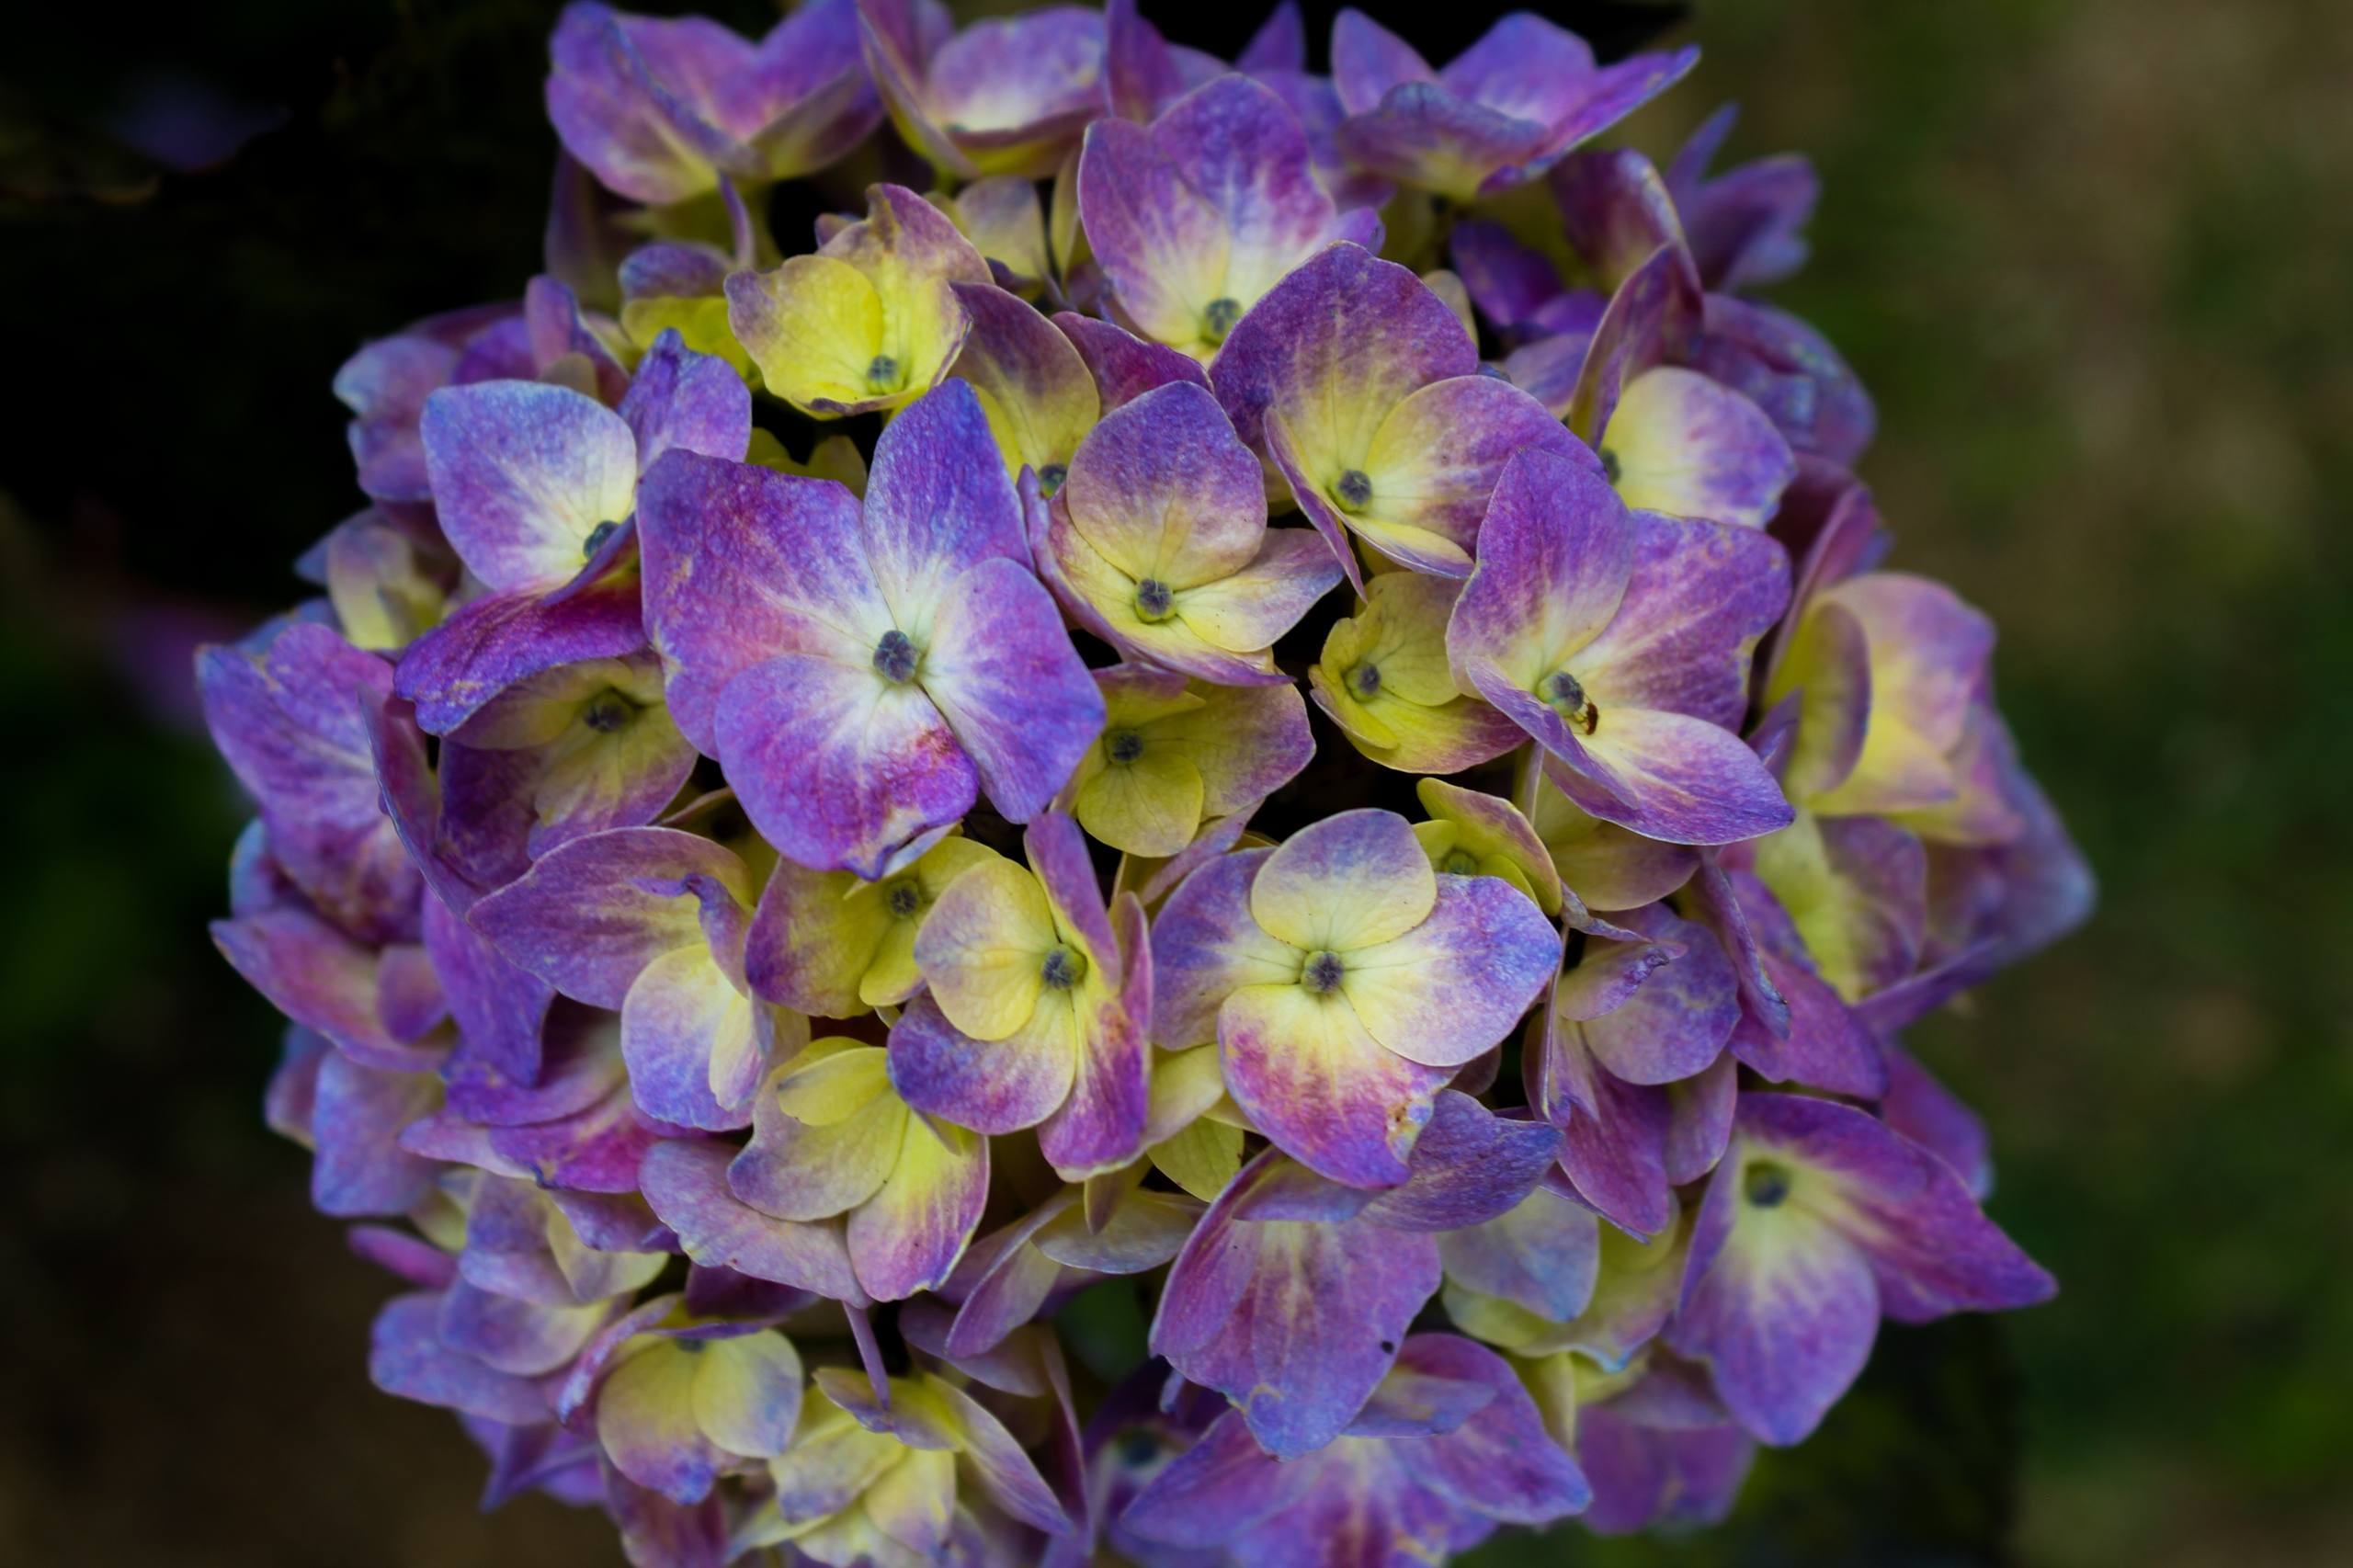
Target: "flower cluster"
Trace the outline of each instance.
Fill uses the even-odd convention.
[[[548,270],[515,302],[439,315],[362,349],[337,377],[366,506],[302,562],[323,595],[199,665],[211,733],[259,811],[235,852],[222,953],[292,1021],[268,1115],[314,1152],[313,1199],[404,1286],[375,1323],[370,1369],[383,1390],[454,1410],[492,1460],[491,1501],[530,1488],[608,1509],[635,1563],[710,1568],[771,1547],[819,1563],[1427,1563],[1495,1529],[1577,1515],[1600,1532],[1720,1517],[1758,1445],[1802,1440],[1859,1373],[1880,1323],[2040,1301],[2052,1282],[1984,1217],[1984,1131],[1897,1043],[1904,1027],[2081,917],[2089,880],[1992,706],[1989,624],[1944,586],[1881,565],[1888,538],[1851,468],[1872,430],[1870,400],[1816,333],[1744,292],[1792,268],[1815,187],[1798,158],[1707,172],[1730,119],[1712,119],[1666,167],[1590,141],[1688,70],[1690,50],[1600,64],[1574,35],[1518,14],[1443,68],[1350,11],[1316,76],[1288,5],[1232,64],[1165,41],[1127,0],[955,27],[937,0],[812,0],[763,39],[574,4],[555,29],[546,103],[565,150]],[[1066,1361],[1056,1314],[1107,1279],[1149,1304],[1148,1359]],[[779,186],[858,160],[882,176],[790,256],[768,229]]]

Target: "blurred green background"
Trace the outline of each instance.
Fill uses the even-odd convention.
[[[1705,0],[1687,17],[1624,3],[1556,13],[1616,49],[1666,26],[1708,51],[1694,79],[1629,128],[1654,153],[1721,99],[1745,106],[1733,153],[1808,152],[1827,185],[1810,268],[1774,296],[1831,334],[1877,394],[1883,433],[1864,463],[1909,567],[1945,576],[2000,622],[2002,703],[2104,881],[2091,928],[1916,1032],[1916,1048],[1991,1119],[2001,1172],[1993,1210],[2064,1283],[2056,1304],[2010,1319],[1889,1333],[1867,1381],[1805,1449],[1764,1459],[1731,1526],[1679,1542],[1515,1544],[1492,1562],[2220,1564],[2353,1562],[2353,556],[2343,503],[2353,472],[2353,17],[2329,0],[2000,0],[1967,6]],[[193,728],[185,651],[289,601],[296,551],[357,504],[327,379],[357,342],[426,312],[514,291],[534,267],[549,153],[537,88],[551,6],[504,0],[229,0],[205,8],[51,7],[14,17],[0,75],[0,271],[10,347],[0,479],[0,722],[15,864],[0,921],[0,1562],[171,1564],[585,1564],[617,1561],[608,1526],[538,1499],[477,1517],[481,1465],[447,1417],[374,1394],[363,1372],[365,1324],[387,1290],[304,1205],[304,1159],[258,1126],[277,1028],[203,941],[241,807]],[[178,113],[214,124],[270,127],[215,167],[175,173],[129,150]],[[1442,58],[1486,18],[1370,6]],[[1198,32],[1159,6],[1172,36],[1230,50],[1244,23]],[[706,7],[756,28],[756,4]]]

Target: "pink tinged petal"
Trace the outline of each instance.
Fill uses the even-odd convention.
[[[926,1376],[922,1386],[940,1404],[958,1442],[959,1452],[991,1501],[1015,1519],[1051,1535],[1069,1535],[1073,1523],[1027,1452],[1002,1422],[965,1391],[936,1376]]]
[[[429,1072],[438,1067],[445,1052],[439,1042],[425,1046],[399,1039],[392,1030],[381,1007],[379,958],[301,909],[290,907],[211,925],[210,932],[216,945],[236,971],[293,1022],[316,1031],[363,1065],[392,1072]]]
[[[629,657],[646,646],[639,583],[624,574],[580,582],[574,590],[547,597],[527,591],[490,594],[471,602],[405,649],[395,677],[398,693],[416,704],[417,723],[434,734],[455,731],[514,686],[564,665]]]
[[[1305,529],[1278,528],[1260,535],[1256,555],[1233,574],[1176,594],[1176,617],[1186,631],[1208,647],[1207,656],[1155,640],[1146,642],[1132,633],[1126,639],[1144,656],[1227,685],[1274,684],[1279,677],[1266,652],[1339,582],[1345,571],[1325,540]]]
[[[682,1505],[696,1503],[710,1494],[726,1458],[703,1434],[695,1418],[693,1395],[701,1358],[680,1342],[650,1339],[607,1375],[597,1395],[596,1423],[599,1442],[616,1469],[631,1481]]]
[[[1028,1233],[1051,1216],[1042,1211],[1019,1224],[1012,1235],[985,1239],[970,1248],[949,1290],[952,1293],[963,1286],[962,1276],[993,1239],[1002,1244],[992,1250],[985,1268],[977,1272],[962,1297],[943,1348],[957,1358],[982,1355],[996,1348],[1006,1337],[1038,1315],[1064,1275],[1062,1266],[1027,1244]]]
[[[579,572],[585,544],[601,523],[620,523],[634,510],[637,446],[627,423],[591,398],[568,389],[535,382],[493,381],[437,391],[426,402],[421,426],[438,517],[452,547],[472,572],[494,590],[547,590],[560,586]]]
[[[1449,236],[1449,259],[1481,315],[1504,333],[1531,324],[1541,309],[1560,299],[1565,290],[1551,258],[1518,241],[1504,224],[1487,220],[1468,220],[1456,222]]]
[[[1246,76],[1228,74],[1197,87],[1167,110],[1151,128],[1151,140],[1181,168],[1187,185],[1209,202],[1224,232],[1224,295],[1245,310],[1323,244],[1348,236],[1337,221],[1334,203],[1315,179],[1310,142],[1297,119],[1276,93]]]
[[[1219,1010],[1219,1038],[1228,1090],[1253,1124],[1302,1163],[1333,1180],[1364,1187],[1397,1187],[1410,1175],[1405,1160],[1432,1113],[1432,1098],[1452,1070],[1422,1066],[1392,1053],[1368,1033],[1342,997],[1319,997],[1296,983],[1249,986],[1233,993]]]
[[[1104,725],[1105,709],[1100,693],[1069,639],[1051,595],[1017,562],[986,561],[945,586],[917,678],[960,741],[993,805],[1010,821],[1026,822],[1044,808],[1069,778]]]
[[[853,0],[821,0],[789,16],[759,42],[756,57],[760,69],[740,90],[722,94],[719,107],[723,124],[749,140],[772,179],[784,180],[813,173],[847,155],[866,139],[881,119],[881,106],[861,62]]]
[[[1220,1005],[1240,986],[1294,983],[1306,954],[1262,931],[1250,914],[1251,883],[1273,851],[1255,850],[1217,857],[1194,870],[1172,893],[1151,926],[1154,987],[1152,1039],[1172,1051],[1204,1044],[1217,1039]]]
[[[646,354],[617,411],[635,436],[640,472],[649,471],[663,454],[675,448],[729,461],[742,460],[752,431],[750,394],[741,377],[722,359],[688,349],[675,330],[665,329]]]
[[[1192,1445],[1154,1476],[1120,1517],[1120,1528],[1149,1540],[1182,1549],[1221,1547],[1238,1533],[1291,1506],[1311,1484],[1315,1471],[1312,1465],[1280,1463],[1258,1445],[1241,1410],[1227,1410]]]
[[[621,1012],[622,1050],[629,1068],[632,1097],[642,1113],[660,1122],[710,1131],[730,1131],[750,1121],[749,1100],[764,1069],[772,1028],[764,1005],[736,989],[706,949],[686,946],[654,959],[631,985]]]
[[[842,1227],[835,1222],[812,1223],[775,1219],[740,1201],[729,1192],[727,1176],[731,1150],[725,1145],[695,1140],[669,1140],[647,1150],[640,1172],[641,1189],[658,1217],[676,1233],[682,1249],[697,1263],[806,1290],[857,1306],[867,1302],[851,1267]]]
[[[1715,1168],[1728,1146],[1738,1098],[1739,1062],[1728,1052],[1698,1074],[1665,1086],[1670,1114],[1664,1152],[1665,1174],[1669,1182],[1678,1187],[1699,1179]]]
[[[2004,1310],[2040,1303],[2056,1292],[2053,1279],[1982,1214],[1953,1167],[1860,1109],[1835,1102],[1789,1095],[1752,1094],[1743,1097],[1737,1132],[1737,1158],[1728,1158],[1710,1189],[1740,1180],[1750,1202],[1734,1223],[1734,1236],[1754,1210],[1754,1186],[1745,1175],[1763,1161],[1789,1173],[1786,1206],[1816,1211],[1851,1241],[1869,1262],[1885,1313],[1897,1321],[1917,1323],[1960,1311]]]
[[[382,502],[425,502],[431,495],[416,420],[426,396],[450,381],[460,357],[458,346],[414,330],[367,344],[337,369],[333,385],[335,397],[356,415],[347,426],[347,440],[357,467],[359,488],[370,497]]]
[[[970,385],[952,381],[917,400],[893,420],[878,442],[864,505],[862,528],[875,581],[898,626],[910,632],[928,623],[939,595],[966,570],[996,559],[1026,562],[1028,552],[1019,508],[978,397]]]
[[[801,1360],[781,1334],[766,1332],[702,1341],[681,1341],[701,1345],[690,1397],[696,1423],[705,1437],[726,1452],[747,1458],[771,1458],[782,1454],[791,1442],[801,1405],[803,1377]]]
[[[1442,1233],[1438,1242],[1447,1278],[1483,1294],[1511,1301],[1548,1322],[1565,1323],[1575,1319],[1591,1301],[1599,1267],[1599,1232],[1593,1212],[1546,1186],[1538,1185],[1509,1211],[1482,1223]]]
[[[1362,460],[1382,419],[1404,396],[1434,381],[1477,373],[1476,348],[1449,308],[1409,269],[1377,258],[1358,245],[1338,243],[1293,270],[1242,318],[1211,366],[1211,384],[1245,445],[1266,453],[1265,421],[1269,411],[1282,414],[1307,470],[1320,483],[1336,482],[1339,470]]]
[[[1508,1211],[1535,1187],[1562,1144],[1557,1130],[1540,1121],[1497,1117],[1469,1096],[1449,1089],[1437,1097],[1431,1120],[1415,1144],[1410,1162],[1411,1175],[1405,1184],[1381,1193],[1360,1210],[1363,1220],[1403,1230],[1442,1232],[1482,1224]]]
[[[632,1562],[657,1565],[661,1568],[724,1568],[732,1550],[722,1502],[716,1495],[691,1506],[678,1506],[657,1493],[636,1486],[614,1470],[604,1472],[601,1497],[593,1484],[571,1499],[582,1506],[600,1503],[618,1527],[624,1556]]]
[[[1054,315],[1055,324],[1069,337],[1094,378],[1106,415],[1147,392],[1172,383],[1183,382],[1207,389],[1207,373],[1197,360],[1162,345],[1142,341],[1115,324],[1067,311]]]
[[[975,391],[1008,473],[1017,473],[1025,464],[1046,480],[1058,480],[1099,415],[1099,398],[1083,360],[1065,336],[1031,305],[995,285],[958,284],[953,287],[973,326],[949,372]]]
[[[987,1140],[963,1129],[909,1115],[904,1126],[898,1160],[881,1189],[849,1216],[847,1250],[860,1287],[876,1301],[901,1300],[945,1281],[978,1226],[987,1198],[989,1163]]]
[[[1535,398],[1505,381],[1483,374],[1450,378],[1427,385],[1399,403],[1382,422],[1359,467],[1370,482],[1370,499],[1349,524],[1378,548],[1410,562],[1445,558],[1457,563],[1449,574],[1462,574],[1476,547],[1492,493],[1506,463],[1521,451],[1545,451],[1587,467],[1596,466],[1593,457]],[[1424,538],[1432,535],[1453,553]]]
[[[1681,1305],[1666,1332],[1666,1341],[1680,1353],[1709,1364],[1717,1393],[1733,1416],[1759,1439],[1780,1447],[1808,1436],[1861,1370],[1875,1337],[1881,1304],[1870,1265],[1860,1250],[1835,1226],[1790,1203],[1765,1209],[1742,1197],[1743,1168],[1728,1161],[1711,1180],[1699,1217]]]
[[[1795,460],[1771,422],[1742,395],[1692,371],[1663,367],[1643,372],[1626,385],[1599,451],[1628,506],[1681,517],[1705,518],[1746,528],[1763,528],[1795,473]]]
[[[1583,1026],[1586,1044],[1608,1072],[1634,1084],[1664,1084],[1688,1077],[1715,1062],[1740,1017],[1737,981],[1729,960],[1710,933],[1659,904],[1620,915],[1621,924],[1678,952],[1646,973],[1638,987],[1619,1005],[1590,1017]]]
[[[1206,348],[1220,341],[1209,308],[1224,295],[1230,238],[1216,209],[1187,182],[1187,170],[1159,145],[1147,129],[1119,119],[1104,119],[1088,128],[1079,167],[1079,208],[1089,244],[1118,297],[1121,313],[1154,340],[1188,349]]]
[[[1836,604],[1822,604],[1808,613],[1775,671],[1770,689],[1776,697],[1794,689],[1800,703],[1795,736],[1782,770],[1785,787],[1791,799],[1810,806],[1851,778],[1862,754],[1873,707],[1869,642],[1859,619]],[[1928,785],[1940,790],[1941,779]]]
[[[382,744],[390,765],[422,770],[423,746],[415,728],[387,710],[392,673],[380,657],[351,648],[324,626],[295,625],[283,631],[257,659],[233,648],[208,647],[199,654],[197,672],[207,725],[232,770],[257,801],[271,855],[279,869],[327,916],[363,939],[413,936],[418,874],[381,808],[374,749]]]
[[[848,665],[816,656],[789,653],[756,666],[729,682],[715,714],[716,748],[748,816],[781,855],[813,869],[848,869],[868,879],[881,875],[904,845],[961,818],[978,796],[973,763],[924,690],[890,682],[867,664]]]
[[[329,1052],[318,1062],[314,1102],[308,1123],[316,1152],[312,1175],[312,1199],[322,1212],[341,1217],[401,1214],[416,1206],[432,1188],[436,1166],[399,1148],[395,1141],[401,1129],[437,1108],[440,1097],[438,1081],[430,1074],[382,1073],[358,1064],[338,1052]]]
[[[1497,1043],[1539,996],[1559,966],[1562,941],[1532,901],[1500,878],[1438,876],[1436,903],[1419,926],[1384,942],[1347,950],[1341,988],[1365,1030],[1388,1049],[1410,1060],[1438,1067],[1459,1067]]]
[[[618,1195],[635,1192],[637,1169],[643,1153],[659,1136],[638,1114],[628,1090],[618,1087],[601,1100],[577,1113],[530,1125],[492,1129],[488,1137],[493,1153],[531,1174],[537,1181],[554,1190]]]
[[[1498,478],[1479,539],[1480,562],[1454,604],[1447,628],[1448,656],[1463,687],[1472,664],[1484,662],[1521,691],[1530,691],[1603,632],[1620,612],[1637,558],[1641,530],[1596,470],[1556,453],[1535,451],[1507,462]]]
[[[1438,877],[1404,819],[1392,812],[1360,808],[1329,816],[1293,835],[1261,866],[1248,893],[1251,915],[1267,934],[1307,952],[1335,951],[1344,954],[1401,937],[1428,918],[1438,899]]]
[[[1777,620],[1788,603],[1788,559],[1777,541],[1753,529],[1639,515],[1631,574],[1616,617],[1574,657],[1574,668],[1606,717],[1613,704],[1680,712],[1728,728],[1737,727],[1746,710],[1750,655],[1759,636]]]
[[[770,657],[786,653],[824,653],[851,662],[865,662],[892,621],[864,554],[858,503],[838,484],[688,454],[657,463],[643,482],[640,519],[646,628],[668,671],[667,701],[678,728],[706,755],[715,754],[714,710],[730,679]]]
[[[1427,1334],[1412,1336],[1400,1353],[1399,1367],[1427,1381],[1488,1389],[1493,1395],[1450,1431],[1438,1434],[1424,1448],[1395,1450],[1411,1456],[1414,1481],[1486,1520],[1539,1525],[1585,1508],[1592,1493],[1576,1463],[1548,1435],[1536,1405],[1507,1361],[1489,1348],[1456,1335]]]
[[[728,1182],[733,1195],[767,1214],[788,1220],[814,1221],[850,1211],[878,1192],[897,1163],[906,1109],[874,1069],[879,1053],[870,1046],[823,1059],[828,1077],[835,1068],[875,1077],[871,1096],[839,1120],[804,1121],[788,1113],[780,1102],[806,1070],[794,1063],[755,1104],[753,1140],[729,1166]]]
[[[1779,901],[1751,876],[1740,872],[1733,877],[1741,909],[1756,931],[1764,968],[1774,990],[1787,1004],[1787,1032],[1778,1038],[1752,1010],[1731,1035],[1731,1050],[1740,1060],[1774,1082],[1796,1082],[1832,1092],[1876,1099],[1887,1087],[1886,1063],[1877,1037],[1805,959],[1803,946]]]
[[[1538,737],[1552,754],[1551,776],[1584,810],[1644,835],[1680,844],[1718,845],[1750,839],[1786,826],[1795,816],[1777,784],[1752,750],[1728,731],[1686,714],[1620,706],[1604,714],[1598,733],[1581,742],[1564,726]],[[1489,693],[1500,704],[1511,695]],[[1550,716],[1550,709],[1539,709],[1535,718]]]
[[[1648,158],[1630,148],[1604,148],[1583,151],[1563,161],[1552,173],[1547,184],[1561,211],[1570,249],[1588,266],[1600,287],[1612,290],[1664,246],[1684,248],[1683,228],[1666,183]]]
[[[556,1370],[574,1358],[611,1312],[607,1302],[576,1306],[546,1306],[479,1290],[461,1278],[442,1297],[438,1326],[445,1343],[500,1370],[536,1378]]]
[[[1343,1430],[1387,1373],[1412,1318],[1437,1290],[1440,1278],[1435,1243],[1411,1233],[1382,1235],[1376,1245],[1347,1224],[1299,1220],[1242,1220],[1235,1211],[1254,1189],[1282,1175],[1285,1164],[1270,1153],[1248,1168],[1210,1210],[1173,1266],[1152,1331],[1151,1346],[1192,1380],[1236,1399],[1258,1442],[1279,1459],[1292,1459],[1319,1448]]]
[[[1118,958],[1122,970],[1118,994],[1079,1013],[1074,1078],[1064,1102],[1040,1126],[1040,1143],[1046,1159],[1069,1181],[1125,1165],[1142,1151],[1149,1104],[1152,1051],[1146,1037],[1152,1005],[1151,951],[1141,904],[1125,894],[1115,915],[1123,931],[1115,950],[1107,950],[1106,959]]]
[[[1485,188],[1499,188],[1554,151],[1556,139],[1544,125],[1470,102],[1431,83],[1404,83],[1390,90],[1371,111],[1351,115],[1337,130],[1338,149],[1353,164],[1382,176],[1467,202]]]
[[[608,187],[638,200],[660,205],[678,201],[712,188],[719,165],[751,174],[741,145],[708,119],[707,82],[726,69],[719,62],[749,51],[749,45],[716,24],[700,20],[672,22],[621,16],[599,5],[575,5],[564,10],[551,42],[552,67],[546,87],[547,110],[565,147]]]
[[[1875,408],[1858,378],[1825,338],[1808,324],[1782,312],[1719,293],[1705,298],[1703,328],[1685,351],[1690,367],[1742,392],[1765,410],[1796,450],[1850,465],[1869,444],[1875,426]]]
[[[666,828],[630,828],[580,838],[540,859],[525,878],[475,904],[469,918],[512,962],[548,980],[563,994],[598,1007],[619,1010],[639,974],[655,960],[676,949],[706,947],[699,900],[686,895],[688,878],[708,878],[739,904],[749,903],[748,873],[731,851],[694,835]]]
[[[1646,369],[1670,359],[1681,360],[1688,354],[1706,306],[1687,251],[1677,244],[1663,244],[1620,282],[1595,326],[1564,417],[1570,428],[1590,443],[1601,441],[1626,385]],[[1715,378],[1737,388],[1739,383],[1722,376]]]
[[[440,1297],[428,1292],[400,1296],[382,1308],[372,1325],[369,1368],[370,1380],[387,1393],[512,1425],[529,1425],[550,1419],[549,1401],[537,1383],[520,1376],[497,1371],[442,1343],[438,1324]]]
[[[1201,387],[1180,381],[1145,392],[1106,415],[1082,444],[1061,497],[1073,530],[1122,574],[1135,581],[1155,580],[1173,592],[1195,588],[1242,571],[1256,557],[1266,535],[1267,505],[1257,462],[1239,441],[1216,401]]]
[[[915,997],[892,1028],[889,1061],[894,1087],[912,1108],[993,1135],[1037,1125],[1054,1112],[1069,1097],[1077,1065],[1079,1027],[1067,996],[1049,995],[1010,1034],[987,1042],[967,1037],[948,1021],[931,994]]]

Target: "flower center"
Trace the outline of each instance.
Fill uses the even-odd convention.
[[[904,684],[913,678],[918,661],[919,654],[911,641],[904,632],[894,628],[885,632],[878,642],[872,658],[873,667],[887,679],[894,683]]]
[[[1165,584],[1155,578],[1146,578],[1137,584],[1133,598],[1133,605],[1139,619],[1148,623],[1156,623],[1166,619],[1173,611],[1173,592]]]
[[[1577,678],[1564,669],[1556,671],[1540,683],[1538,694],[1573,727],[1585,735],[1593,735],[1598,725],[1598,710]]]
[[[1779,1206],[1788,1198],[1790,1188],[1790,1174],[1785,1167],[1771,1162],[1759,1161],[1749,1165],[1742,1173],[1743,1193],[1745,1199],[1752,1207],[1770,1209]]]
[[[884,895],[886,906],[892,915],[903,919],[913,915],[919,906],[920,899],[918,889],[912,879],[900,879],[890,883]]]
[[[1038,480],[1041,496],[1051,496],[1058,491],[1067,477],[1067,468],[1061,464],[1048,464],[1038,471]]]
[[[618,521],[608,519],[597,523],[583,540],[582,557],[584,561],[592,560],[622,525]]]
[[[901,379],[900,366],[894,358],[886,354],[876,354],[867,367],[866,378],[871,390],[878,392],[895,390]]]
[[[1478,861],[1465,850],[1455,848],[1447,853],[1438,869],[1452,874],[1469,876],[1478,874]]]
[[[1081,983],[1087,971],[1087,961],[1083,955],[1066,947],[1058,946],[1047,954],[1040,967],[1040,979],[1047,987],[1053,990],[1067,990]]]
[[[601,733],[613,733],[626,726],[637,710],[636,706],[616,689],[608,687],[588,700],[581,710],[581,721],[590,729]]]
[[[1239,302],[1231,297],[1222,297],[1211,301],[1204,309],[1205,330],[1211,341],[1222,343],[1235,325],[1242,312]]]
[[[1381,690],[1381,683],[1380,671],[1376,664],[1367,663],[1355,665],[1344,677],[1347,686],[1359,700],[1369,700]]]
[[[1135,731],[1123,730],[1115,732],[1107,737],[1106,744],[1108,755],[1112,762],[1120,764],[1131,764],[1139,758],[1144,749],[1143,738]]]
[[[1299,983],[1315,994],[1328,994],[1339,986],[1345,975],[1345,966],[1339,955],[1328,949],[1311,955],[1302,967]]]
[[[1343,472],[1335,483],[1334,494],[1342,509],[1352,514],[1359,512],[1369,504],[1372,494],[1371,481],[1361,470],[1351,468]]]

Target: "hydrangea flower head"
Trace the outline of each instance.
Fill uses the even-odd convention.
[[[264,1113],[312,1154],[312,1198],[395,1283],[367,1350],[380,1389],[451,1411],[489,1460],[491,1504],[530,1489],[604,1513],[640,1567],[1149,1564],[1272,1568],[1440,1562],[1506,1528],[1698,1528],[1733,1508],[1757,1448],[1801,1442],[1864,1371],[1880,1323],[2032,1305],[2053,1286],[1984,1211],[1998,1138],[1904,1047],[1904,1029],[2085,917],[2092,880],[1998,713],[1987,618],[1899,564],[1860,479],[1871,403],[1822,335],[1751,294],[1800,263],[1816,183],[1790,154],[1708,172],[1732,126],[1720,113],[1667,163],[1598,139],[1690,67],[1688,47],[1601,62],[1574,34],[1515,14],[1444,67],[1350,11],[1318,76],[1288,3],[1231,63],[1168,39],[1128,0],[955,23],[938,0],[811,0],[762,37],[574,4],[556,23],[545,101],[563,146],[547,278],[363,345],[335,377],[363,504],[299,563],[322,596],[198,661],[206,721],[256,815],[235,845],[219,949],[289,1020]],[[936,189],[883,182],[780,247],[766,222],[776,183],[821,176],[825,198],[928,164]]]

